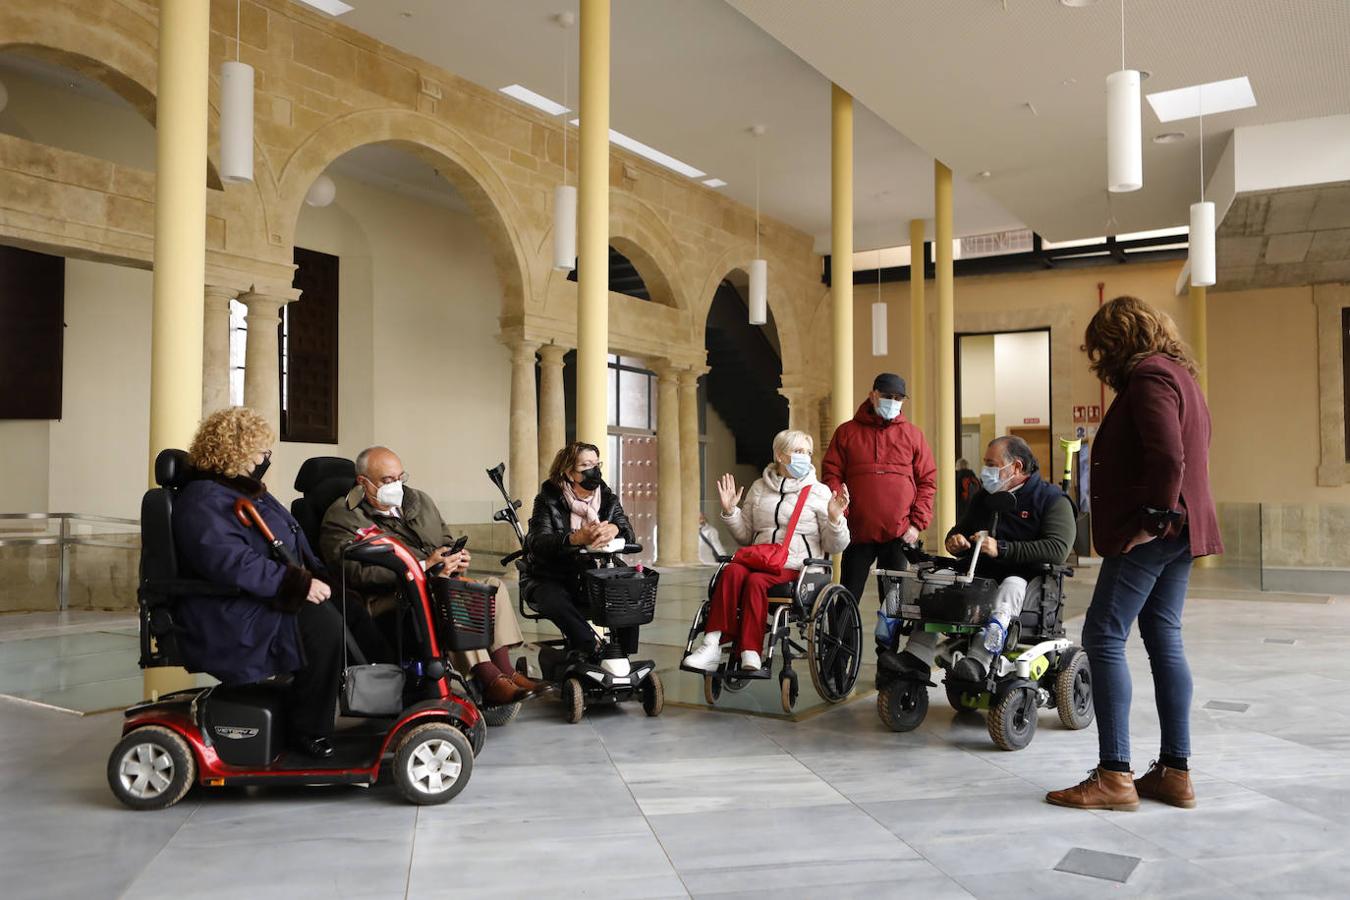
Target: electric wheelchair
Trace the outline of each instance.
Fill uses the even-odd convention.
[[[829,703],[839,703],[851,694],[859,675],[863,634],[857,601],[844,586],[833,583],[831,559],[805,559],[796,579],[775,586],[768,591],[767,646],[761,670],[742,670],[736,658],[725,659],[713,673],[681,664],[682,669],[704,676],[704,697],[710,707],[718,701],[723,689],[735,692],[743,689],[752,681],[772,678],[775,655],[781,657],[782,665],[778,675],[783,712],[792,714],[799,696],[798,674],[793,667],[794,659],[805,655],[816,692]],[[720,576],[733,557],[718,556],[719,567],[708,585],[707,597],[692,622],[683,656],[693,653],[696,638],[704,631],[710,607]]]
[[[995,654],[983,681],[966,681],[954,676],[953,668],[971,642],[978,640],[992,613],[999,582],[974,575],[981,542],[968,561],[925,555],[920,547],[906,549],[911,569],[876,571],[885,616],[901,620],[895,642],[918,629],[945,635],[937,650],[936,662],[944,671],[944,686],[949,704],[959,712],[986,709],[988,733],[997,747],[1010,751],[1025,748],[1035,736],[1040,708],[1055,708],[1064,726],[1079,731],[1093,721],[1092,678],[1086,652],[1066,639],[1063,625],[1064,579],[1074,574],[1068,565],[1042,565],[1039,576],[1029,579],[1022,613],[1008,627],[1001,653]],[[917,729],[928,711],[928,677],[879,668],[877,705],[880,720],[895,732]]]
[[[565,639],[538,640],[540,670],[544,680],[558,685],[566,719],[571,725],[580,722],[588,706],[639,700],[647,717],[659,717],[664,710],[664,687],[653,659],[629,659],[627,674],[614,674],[588,655],[568,651]],[[634,628],[653,621],[660,573],[650,568],[625,566],[622,556],[642,553],[641,545],[627,544],[609,551],[572,550],[587,562],[580,580],[589,607],[588,618],[595,628]],[[517,512],[523,502],[510,496],[505,483],[505,463],[500,463],[485,473],[501,494],[506,505],[494,513],[494,521],[510,524],[521,548],[501,558],[502,566],[514,564],[524,573],[524,530]],[[633,646],[623,649],[607,638],[603,643],[603,659],[625,659],[636,650],[636,637]],[[522,589],[518,599],[519,616],[532,621],[548,620],[529,604]],[[516,660],[516,670],[529,676],[527,660],[522,656]]]
[[[399,541],[374,529],[344,546],[343,555],[392,570],[400,576],[400,604],[415,619],[418,642],[400,666],[367,666],[348,633],[347,646],[356,663],[343,677],[356,680],[353,669],[383,670],[376,675],[393,689],[380,692],[380,708],[374,708],[373,695],[344,691],[344,719],[332,737],[335,753],[323,762],[284,750],[287,676],[249,684],[223,684],[173,691],[126,709],[122,735],[107,763],[107,780],[116,798],[135,810],[163,809],[176,803],[196,784],[207,786],[286,784],[372,784],[390,774],[406,799],[418,804],[442,804],[457,795],[467,783],[486,736],[486,724],[475,704],[449,690],[453,672],[445,661],[442,646],[467,641],[483,647],[491,630],[491,606],[481,601],[474,612],[436,602],[416,561]],[[183,628],[175,622],[175,603],[179,596],[239,596],[238,588],[186,578],[180,574],[172,527],[173,509],[180,491],[196,476],[182,450],[161,451],[153,468],[158,486],[145,494],[141,507],[142,541],[138,595],[141,668],[186,666],[179,640]],[[477,637],[460,626],[470,619],[477,623]],[[280,544],[261,523],[256,525],[272,545]]]

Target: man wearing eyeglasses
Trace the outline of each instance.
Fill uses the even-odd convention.
[[[320,552],[333,572],[343,567],[346,587],[362,594],[373,614],[392,608],[398,588],[398,575],[388,569],[341,558],[341,547],[372,524],[403,542],[425,571],[443,565],[435,574],[440,577],[458,577],[469,570],[471,559],[468,549],[451,552],[455,542],[431,496],[407,485],[408,476],[398,455],[388,448],[376,446],[364,450],[356,457],[356,485],[325,512],[320,534]],[[494,638],[491,651],[467,651],[455,665],[471,672],[483,688],[486,700],[493,705],[519,701],[543,686],[514,671],[508,650],[524,642],[507,593],[496,579],[484,579],[499,588],[495,609]]]

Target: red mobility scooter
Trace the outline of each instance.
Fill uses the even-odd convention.
[[[486,723],[473,702],[450,691],[455,674],[445,657],[450,648],[486,647],[492,633],[493,592],[468,583],[464,590],[432,592],[418,562],[398,540],[372,529],[344,548],[344,555],[400,573],[402,613],[409,614],[419,647],[399,666],[348,666],[344,676],[343,704],[345,713],[333,738],[334,755],[323,762],[285,752],[285,684],[281,679],[246,685],[218,685],[172,692],[127,709],[122,738],[108,759],[107,774],[112,792],[129,808],[144,810],[167,808],[182,799],[195,783],[207,786],[290,784],[375,784],[387,771],[405,798],[416,804],[442,804],[457,795],[467,783],[486,736]],[[172,519],[175,496],[194,475],[182,450],[163,450],[155,462],[156,487],[142,501],[142,541],[139,601],[141,667],[183,666],[174,614],[175,598],[184,595],[234,595],[234,588],[185,579],[179,575],[173,540]],[[403,688],[363,694],[353,685],[375,685],[393,680]],[[348,636],[348,646],[360,662],[359,651]],[[273,547],[280,543],[264,532]]]

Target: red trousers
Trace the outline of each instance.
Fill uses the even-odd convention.
[[[705,631],[717,631],[723,634],[723,641],[729,638],[733,641],[732,653],[748,650],[762,651],[768,608],[768,592],[771,587],[796,579],[797,570],[785,569],[776,574],[756,571],[734,562],[724,567],[719,578],[710,607]]]

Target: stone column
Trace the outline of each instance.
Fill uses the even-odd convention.
[[[234,289],[211,285],[205,287],[203,356],[202,415],[204,416],[230,405],[230,301],[239,294]]]
[[[538,445],[539,474],[541,482],[546,475],[556,454],[566,443],[566,414],[563,376],[565,356],[569,348],[551,343],[541,346],[539,352],[540,361]]]
[[[683,474],[682,467],[679,377],[680,373],[667,362],[660,362],[655,367],[658,377],[657,431],[658,451],[658,535],[659,565],[673,565],[685,562],[682,518],[683,498]]]
[[[279,363],[278,328],[281,307],[299,297],[299,290],[277,288],[264,292],[255,290],[244,294],[238,298],[248,307],[245,365],[244,404],[261,414],[280,433],[280,415],[281,409]]]
[[[698,381],[703,372],[686,368],[679,373],[679,460],[681,475],[681,523],[680,538],[683,558],[688,561],[698,560],[698,523],[702,477],[700,462],[700,439],[697,400]],[[663,544],[669,539],[662,537]]]
[[[512,373],[510,403],[510,421],[508,475],[512,496],[528,501],[534,496],[539,486],[539,456],[538,417],[535,389],[535,355],[540,345],[536,342],[524,340],[511,340],[508,344],[512,352]]]

